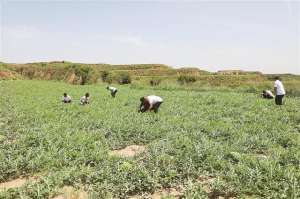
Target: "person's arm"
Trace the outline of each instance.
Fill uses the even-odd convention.
[[[80,99],[80,104],[84,104],[84,100],[85,101],[82,96]]]
[[[142,97],[141,99],[140,97],[140,102],[142,103],[140,103],[138,112],[143,112],[144,108],[144,97]]]
[[[141,102],[140,106],[139,104],[139,108],[138,112],[142,112],[143,108],[143,103]]]
[[[149,106],[149,101],[148,103],[147,99],[142,98],[140,99],[141,103],[139,109],[138,113],[139,112],[144,112],[148,110]]]

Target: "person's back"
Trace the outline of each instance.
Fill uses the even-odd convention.
[[[268,99],[273,99],[274,97],[273,93],[269,90],[263,90],[262,97]]]
[[[163,102],[163,99],[161,97],[153,95],[148,96],[146,97],[148,100],[150,104],[150,106],[152,106],[156,103],[161,102],[159,103]]]
[[[156,114],[160,106],[163,102],[163,99],[161,97],[153,95],[151,95],[149,96],[143,97],[139,100],[141,101],[139,112],[144,112],[150,110],[148,111],[154,110],[154,111]]]
[[[283,85],[282,82],[281,82],[279,77],[275,77],[274,87],[275,97],[275,103],[278,105],[282,105],[283,97],[284,97],[286,93]]]

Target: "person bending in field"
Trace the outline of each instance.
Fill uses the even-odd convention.
[[[85,95],[80,98],[80,104],[82,105],[89,104],[90,97],[89,93],[86,93]]]
[[[70,96],[68,95],[66,94],[68,93],[64,93],[62,98],[62,102],[65,103],[71,103],[71,101],[72,101]]]
[[[140,103],[139,112],[141,112],[152,111],[152,110],[156,113],[157,113],[160,106],[163,102],[163,99],[161,97],[153,95],[149,95],[151,96],[141,97],[140,99],[141,105]]]
[[[114,98],[117,92],[118,92],[117,88],[111,86],[107,86],[106,89],[110,91],[112,97]]]
[[[284,87],[281,81],[280,82],[280,77],[276,76],[275,78],[274,87],[275,97],[275,101],[276,105],[282,105],[283,103],[283,98],[285,95],[286,94],[285,91]]]
[[[273,99],[274,97],[273,93],[269,90],[263,90],[262,94],[261,94],[263,98],[268,99]]]

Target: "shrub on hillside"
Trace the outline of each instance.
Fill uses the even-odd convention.
[[[149,82],[151,86],[156,86],[160,84],[161,83],[161,79],[156,78],[152,78]]]
[[[101,74],[101,80],[104,82],[112,83],[107,81],[111,78],[108,77],[110,77],[110,73],[107,71],[102,71]]]
[[[184,84],[196,82],[197,80],[196,76],[188,75],[180,75],[177,79],[177,80],[180,84]]]
[[[74,82],[83,85],[89,83],[96,83],[99,76],[98,71],[91,67],[84,65],[82,66],[78,64],[75,64],[71,65],[71,67],[73,70],[76,76],[77,78],[78,76],[78,82]]]
[[[131,82],[131,76],[128,74],[130,73],[124,72],[120,73],[116,76],[117,83],[118,82],[120,84],[130,84]]]
[[[109,73],[106,78],[105,81],[107,83],[111,84],[114,80],[115,78],[113,74],[111,73]]]

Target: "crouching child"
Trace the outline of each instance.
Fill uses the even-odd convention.
[[[66,94],[68,93],[64,93],[62,98],[62,102],[65,103],[71,103],[72,100],[70,96],[68,95]]]
[[[82,105],[89,104],[90,97],[89,93],[86,93],[85,95],[80,98],[80,104]]]

